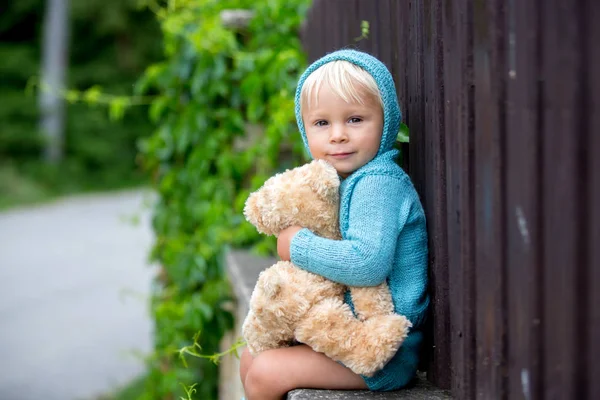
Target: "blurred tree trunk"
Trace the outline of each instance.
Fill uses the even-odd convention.
[[[42,84],[45,88],[40,93],[40,109],[41,113],[40,128],[46,138],[44,154],[45,160],[51,163],[58,163],[63,158],[64,148],[65,113],[64,100],[60,93],[64,88],[68,57],[68,28],[69,0],[46,0],[46,8],[44,20],[42,50]]]

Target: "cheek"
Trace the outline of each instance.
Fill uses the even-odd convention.
[[[370,137],[365,137],[364,140],[361,145],[362,148],[367,150],[367,152],[371,155],[375,155],[377,152],[379,148],[381,139],[378,137],[368,136]]]
[[[312,136],[307,136],[309,148],[313,156],[320,155],[323,151],[323,146],[322,139],[321,141],[318,137]]]

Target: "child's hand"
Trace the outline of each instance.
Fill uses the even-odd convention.
[[[290,261],[291,258],[290,249],[291,242],[294,236],[298,231],[302,229],[300,226],[290,226],[280,232],[277,241],[277,250],[278,254],[282,261]]]

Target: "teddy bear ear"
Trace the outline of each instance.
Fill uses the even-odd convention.
[[[257,226],[261,224],[260,217],[260,211],[257,202],[257,198],[258,196],[256,191],[250,195],[246,201],[244,208],[243,213],[247,221],[251,223],[252,225]]]
[[[277,219],[277,214],[272,212],[273,200],[270,194],[272,183],[278,181],[270,178],[261,188],[249,195],[244,207],[243,213],[247,221],[256,227],[258,232],[269,235],[276,235],[281,230],[279,217]]]
[[[328,201],[337,201],[339,194],[338,189],[339,191],[340,181],[337,172],[332,165],[323,160],[315,160],[308,164],[309,172],[307,175],[309,185],[317,194],[321,198]]]

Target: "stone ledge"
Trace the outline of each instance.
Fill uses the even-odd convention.
[[[420,374],[412,387],[394,392],[380,392],[358,391],[299,389],[288,392],[287,400],[312,400],[319,399],[326,400],[377,399],[381,400],[388,399],[420,400],[425,399],[452,399],[448,392],[438,389],[426,380],[424,374]],[[260,257],[243,250],[232,250],[226,254],[226,269],[238,301],[238,308],[246,312],[252,291],[261,271],[276,262],[275,258]]]
[[[254,287],[258,279],[260,272],[278,261],[274,258],[268,258],[256,256],[248,251],[242,250],[231,250],[226,255],[226,269],[234,290],[238,304],[248,308],[250,298]]]
[[[439,389],[434,386],[425,379],[424,374],[420,373],[413,387],[393,392],[373,392],[361,390],[354,391],[302,389],[295,390],[288,393],[287,400],[314,400],[318,399],[331,400],[354,400],[358,399],[363,400],[422,400],[426,399],[439,400],[452,399],[448,392]]]

